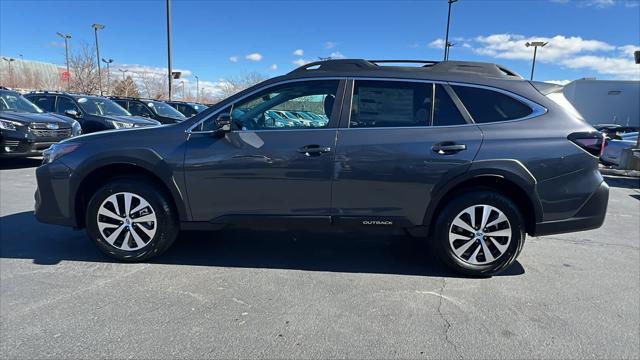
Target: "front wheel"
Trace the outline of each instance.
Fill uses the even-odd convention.
[[[524,243],[526,234],[522,217],[518,208],[509,198],[497,192],[491,191],[470,191],[458,195],[443,208],[437,219],[432,244],[437,255],[448,267],[457,272],[473,276],[489,276],[499,273],[514,263],[521,250]]]
[[[86,222],[88,235],[95,241],[100,250],[109,256],[121,261],[133,262],[147,260],[164,252],[176,240],[179,230],[177,216],[172,204],[167,199],[167,195],[158,187],[149,182],[139,178],[118,178],[107,183],[94,194],[88,204],[86,214]]]

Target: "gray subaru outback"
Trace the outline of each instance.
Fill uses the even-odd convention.
[[[80,136],[52,146],[45,154],[43,164],[37,170],[36,217],[43,222],[87,229],[88,235],[105,254],[122,261],[145,261],[166,251],[182,230],[217,230],[229,226],[271,225],[312,228],[331,226],[383,229],[400,227],[415,236],[426,238],[435,254],[454,270],[471,276],[489,276],[512,265],[523,248],[526,234],[536,236],[598,228],[604,222],[609,190],[598,170],[598,158],[603,146],[603,136],[586,123],[565,99],[559,86],[529,81],[501,65],[474,62],[380,61],[345,59],[311,63],[249,88],[180,123],[160,127],[119,130]],[[268,114],[281,113],[289,119],[283,122]],[[307,115],[297,120],[295,114]]]

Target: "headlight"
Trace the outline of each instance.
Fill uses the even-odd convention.
[[[72,126],[72,134],[73,136],[77,136],[82,134],[82,131],[81,126],[79,122],[74,120]]]
[[[135,125],[133,123],[111,120],[111,122],[113,126],[115,129],[127,128],[131,128]]]
[[[81,145],[79,144],[74,144],[58,143],[51,146],[43,152],[43,163],[46,164],[50,163],[61,157],[74,151]]]
[[[25,126],[22,123],[14,121],[2,119],[0,119],[0,129],[4,130],[8,130],[15,131],[17,127],[21,126]]]

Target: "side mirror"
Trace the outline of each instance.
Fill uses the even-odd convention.
[[[216,126],[218,130],[223,132],[227,132],[231,131],[232,118],[230,113],[221,113],[216,120]]]
[[[78,111],[71,109],[64,111],[64,114],[70,117],[75,118],[75,119],[80,118],[80,113]]]

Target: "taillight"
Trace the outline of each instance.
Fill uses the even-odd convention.
[[[568,139],[592,155],[597,157],[601,156],[604,150],[605,146],[605,135],[600,132],[579,132],[577,133],[573,133],[568,136]]]

